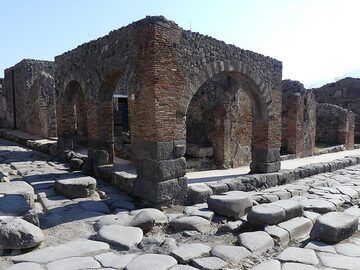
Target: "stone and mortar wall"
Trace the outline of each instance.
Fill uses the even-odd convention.
[[[298,81],[284,80],[282,83],[283,94],[282,105],[282,147],[287,153],[294,154],[298,157],[303,157],[313,155],[315,147],[316,121],[316,104],[313,91],[306,90],[302,84]]]
[[[6,97],[4,91],[3,85],[4,83],[4,79],[2,78],[0,78],[0,128],[2,128],[6,127]]]
[[[278,171],[280,167],[281,113],[281,85],[282,65],[279,61],[229,45],[209,37],[183,30],[174,23],[162,17],[149,17],[112,32],[108,35],[97,40],[84,44],[73,50],[55,58],[57,68],[56,73],[57,113],[60,149],[66,149],[68,142],[72,140],[71,119],[74,114],[66,103],[66,88],[70,81],[77,81],[84,91],[87,104],[87,117],[90,152],[90,161],[93,156],[95,167],[113,162],[114,142],[112,96],[119,80],[123,78],[128,82],[127,87],[130,108],[131,140],[137,165],[138,180],[136,186],[138,196],[153,202],[165,201],[184,196],[186,189],[185,169],[187,164],[184,157],[186,142],[186,112],[191,99],[204,82],[217,74],[225,73],[235,79],[254,102],[255,119],[253,140],[254,148],[252,155],[252,170],[258,172]]]
[[[325,104],[318,104],[316,112],[317,116],[317,120],[316,137],[317,142],[344,144],[346,149],[354,149],[354,138],[355,118],[355,114],[349,110],[347,110],[338,106],[324,103]]]
[[[240,88],[238,84],[235,80],[228,76],[216,76],[205,83],[201,87],[190,102],[186,117],[187,131],[186,137],[187,143],[196,144],[202,147],[212,147],[214,151],[213,159],[216,165],[221,168],[225,168],[238,167],[242,165],[248,165],[251,160],[252,111],[252,107],[250,99],[246,92]]]
[[[356,78],[345,78],[334,83],[327,84],[319,88],[314,89],[315,96],[317,103],[326,103],[333,104],[352,111],[355,115],[355,137],[358,142],[360,139],[360,79]]]
[[[55,95],[54,80],[53,76],[54,72],[54,62],[25,59],[14,66],[5,70],[4,88],[6,103],[6,123],[5,127],[14,129],[13,128],[21,130],[46,137],[56,136]]]

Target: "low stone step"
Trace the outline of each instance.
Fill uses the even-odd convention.
[[[357,230],[358,226],[358,218],[354,216],[345,213],[335,212],[325,214],[317,219],[311,232],[311,238],[325,242],[330,244],[337,243],[351,236]]]
[[[71,199],[88,197],[94,194],[96,187],[96,181],[94,178],[87,176],[79,177],[72,177],[69,174],[68,178],[62,178],[55,181],[55,188],[57,192]]]

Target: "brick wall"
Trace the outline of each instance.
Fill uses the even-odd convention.
[[[317,105],[317,120],[316,137],[316,141],[319,142],[337,144],[344,144],[347,149],[354,149],[354,139],[355,117],[354,113],[350,111],[335,105],[323,103]]]
[[[316,126],[316,104],[313,91],[305,89],[303,85],[298,81],[284,80],[282,83],[283,94],[282,105],[282,147],[285,152],[301,157],[309,156],[314,154]]]
[[[20,62],[14,66],[5,70],[4,88],[6,103],[6,127],[19,129],[28,132],[40,135],[45,137],[56,136],[54,79],[53,80],[54,66],[53,62],[36,60],[31,60],[27,59]]]
[[[360,142],[360,79],[356,78],[346,78],[333,83],[327,84],[319,88],[313,89],[315,94],[316,101],[319,103],[326,103],[333,104],[352,111],[355,115],[355,132],[356,140]]]

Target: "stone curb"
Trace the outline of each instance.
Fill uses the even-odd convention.
[[[212,190],[214,194],[218,194],[223,193],[225,188],[229,191],[236,190],[248,192],[282,185],[290,183],[300,179],[323,173],[331,172],[351,166],[360,164],[360,155],[353,156],[347,156],[347,157],[326,162],[313,163],[308,165],[289,170],[282,170],[276,173],[258,174],[251,174],[219,181],[215,183],[203,184],[204,185],[208,185]],[[188,187],[191,192],[191,198],[190,203],[194,202],[198,203],[202,200],[204,203],[207,197],[200,191],[196,195],[197,189],[191,187],[197,185],[195,184]],[[222,188],[217,188],[222,185]]]

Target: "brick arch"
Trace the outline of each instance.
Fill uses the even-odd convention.
[[[234,79],[239,83],[239,87],[245,90],[248,94],[253,105],[254,111],[253,131],[252,142],[252,161],[250,167],[253,172],[261,173],[278,171],[280,168],[280,151],[277,145],[279,140],[279,132],[280,128],[278,124],[279,121],[274,117],[274,111],[271,91],[262,80],[260,76],[248,65],[240,61],[230,62],[222,61],[218,61],[207,65],[196,74],[188,77],[185,81],[185,87],[180,99],[177,111],[177,128],[181,139],[186,139],[186,112],[193,97],[201,86],[210,79],[219,74],[226,74]]]
[[[251,96],[253,101],[258,109],[260,117],[266,119],[273,114],[271,93],[266,84],[261,79],[259,75],[248,65],[240,61],[236,61],[232,63],[221,61],[217,61],[212,63],[205,65],[203,69],[193,76],[187,78],[185,87],[180,99],[179,105],[177,111],[178,115],[185,116],[191,100],[201,86],[208,80],[218,74],[225,73],[236,79],[243,87],[246,92]]]

